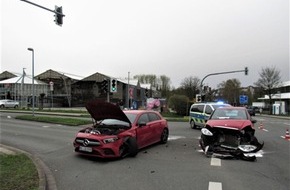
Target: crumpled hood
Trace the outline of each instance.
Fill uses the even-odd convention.
[[[251,122],[247,120],[234,120],[227,119],[223,120],[209,120],[207,123],[207,125],[209,125],[214,128],[215,127],[234,128],[240,130],[247,126],[251,125]]]
[[[93,118],[97,121],[98,121],[106,119],[117,119],[122,121],[127,122],[131,124],[130,120],[128,118],[122,110],[117,106],[111,103],[106,102],[98,100],[95,100],[91,101],[86,104],[86,108],[92,117]]]

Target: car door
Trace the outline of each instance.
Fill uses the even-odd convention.
[[[155,143],[160,141],[162,130],[163,132],[163,128],[161,119],[156,113],[150,112],[152,113],[148,113],[149,119],[150,120],[148,124],[149,126],[150,124],[151,132],[151,143]]]
[[[150,144],[151,138],[151,125],[149,123],[149,118],[147,113],[142,113],[139,117],[137,121],[137,130],[136,128],[137,134],[137,140],[138,148],[141,148],[146,146]]]

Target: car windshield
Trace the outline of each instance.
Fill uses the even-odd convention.
[[[215,111],[211,117],[211,119],[240,119],[244,120],[247,119],[247,114],[246,116],[245,110],[231,109],[219,109],[215,110]]]
[[[130,127],[130,124],[126,122],[120,120],[114,119],[105,119],[101,121],[100,125],[115,126],[119,126]]]
[[[127,116],[131,123],[134,123],[135,120],[137,115],[132,113],[125,113],[126,117]]]

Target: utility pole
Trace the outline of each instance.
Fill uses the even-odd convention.
[[[55,23],[60,26],[62,26],[63,22],[63,17],[65,16],[62,12],[62,7],[55,6],[55,10],[52,10],[37,4],[26,0],[19,0],[30,4],[31,4],[38,7],[54,13],[55,13]]]

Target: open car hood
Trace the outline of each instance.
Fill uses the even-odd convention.
[[[130,123],[128,124],[131,124],[130,120],[128,118],[122,110],[117,106],[111,103],[106,102],[98,100],[93,100],[95,101],[91,101],[86,104],[86,108],[92,117],[93,118],[97,121],[98,121],[106,119],[115,119]]]

